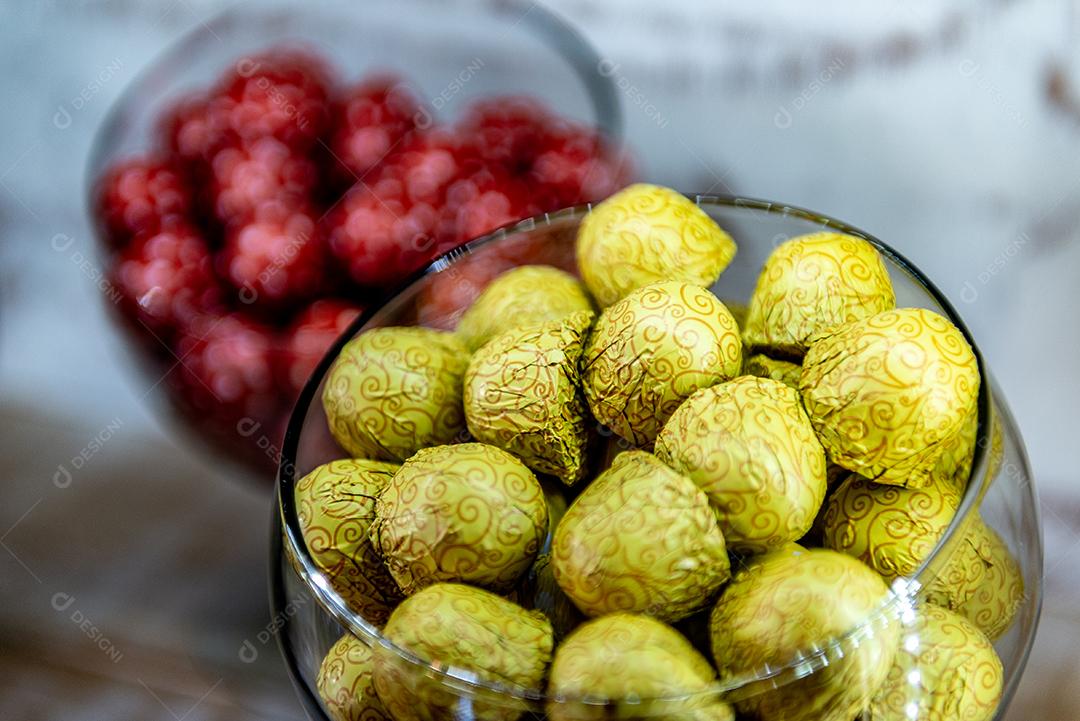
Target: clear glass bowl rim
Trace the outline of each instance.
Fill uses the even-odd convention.
[[[344,627],[371,646],[381,646],[421,674],[437,680],[462,696],[501,699],[534,705],[549,702],[606,705],[621,699],[575,698],[549,695],[543,691],[482,680],[472,671],[425,660],[385,638],[377,628],[352,611],[315,564],[304,543],[294,498],[295,461],[303,425],[319,385],[344,345],[386,305],[421,278],[443,270],[482,247],[510,236],[562,221],[581,218],[592,211],[589,203],[521,220],[467,242],[434,260],[386,297],[386,303],[366,309],[331,346],[304,387],[292,411],[282,445],[277,481],[277,520],[281,525],[284,553],[295,560],[302,579],[322,607]],[[743,676],[715,681],[710,687],[682,695],[635,699],[639,703],[698,702],[761,682],[781,684],[781,678],[798,678],[831,664],[830,653],[860,639],[883,619],[896,617],[912,600],[925,579],[932,579],[944,561],[942,551],[959,535],[958,530],[977,507],[985,485],[989,442],[992,383],[975,340],[950,302],[922,272],[895,249],[870,234],[834,218],[796,206],[767,200],[725,195],[688,195],[698,206],[732,208],[793,217],[867,240],[894,264],[916,281],[962,332],[975,353],[981,375],[977,443],[969,483],[954,519],[927,559],[910,579],[901,579],[883,603],[864,622],[835,637],[797,653],[785,664],[765,666]],[[290,650],[282,648],[290,664],[295,662]],[[1013,429],[1011,416],[1000,420]],[[271,558],[271,565],[280,564],[281,559]]]

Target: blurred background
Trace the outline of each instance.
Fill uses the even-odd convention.
[[[1030,665],[1007,718],[1080,718],[1080,580],[1080,488],[1071,454],[1080,389],[1074,366],[1080,347],[1075,311],[1080,302],[1080,12],[1070,1],[863,3],[829,0],[805,8],[771,0],[750,4],[629,0],[551,0],[546,4],[595,48],[597,56],[580,59],[590,80],[606,83],[621,109],[621,130],[637,177],[698,193],[739,194],[803,206],[840,218],[885,240],[928,273],[965,318],[1015,413],[1029,450],[1041,501],[1047,548],[1045,609]],[[267,541],[272,503],[269,474],[242,470],[183,438],[158,410],[162,374],[138,372],[102,292],[108,270],[86,208],[86,175],[97,133],[114,102],[146,67],[185,34],[207,52],[170,60],[221,69],[240,51],[216,35],[213,18],[230,5],[220,0],[26,2],[0,4],[0,53],[5,107],[0,126],[0,454],[4,491],[0,511],[0,718],[266,719],[303,717],[276,649],[266,598]],[[406,38],[457,32],[439,19],[512,6],[521,24],[530,25],[531,4],[458,1],[349,4],[350,18],[380,23],[378,48],[340,39],[332,56],[378,57],[382,67],[415,67]],[[462,76],[461,63],[413,80],[428,105]],[[543,97],[575,102],[554,77],[535,77],[525,54],[519,76]],[[266,424],[260,454],[273,465],[277,431]],[[586,104],[564,110],[583,123],[598,121]]]

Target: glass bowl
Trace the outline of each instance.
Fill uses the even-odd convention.
[[[535,99],[561,117],[568,118],[614,142],[621,136],[621,114],[611,79],[598,72],[599,57],[584,38],[558,16],[527,0],[451,6],[417,0],[389,3],[354,3],[343,0],[317,0],[298,9],[295,2],[243,2],[183,36],[140,73],[114,104],[96,135],[86,170],[86,202],[89,215],[95,218],[95,183],[116,162],[153,151],[160,115],[179,101],[208,88],[221,73],[234,65],[242,75],[244,59],[272,48],[311,50],[331,63],[344,84],[385,72],[401,77],[421,105],[416,124],[422,128],[434,118],[451,124],[475,101],[496,95],[524,95]],[[124,349],[132,377],[138,379],[139,388],[174,434],[214,454],[214,460],[239,474],[269,483],[278,462],[281,438],[291,406],[286,403],[257,417],[224,421],[187,414],[169,384],[184,356],[118,310],[117,289],[109,286],[105,294],[114,322],[116,343]],[[114,257],[101,224],[95,221],[99,265],[109,269]],[[379,292],[359,290],[348,299],[363,305],[380,302]],[[264,319],[273,329],[280,325],[276,316]],[[424,23],[409,22],[422,14]]]
[[[271,533],[271,601],[279,645],[300,695],[314,718],[327,718],[316,689],[316,675],[326,651],[347,630],[366,644],[397,657],[411,678],[438,684],[462,701],[452,718],[484,718],[483,709],[496,706],[543,719],[546,704],[567,702],[547,699],[541,689],[510,688],[480,681],[467,671],[418,659],[387,641],[375,626],[350,609],[313,562],[303,541],[294,500],[295,481],[317,466],[345,455],[332,441],[320,400],[326,373],[345,342],[370,327],[417,324],[432,293],[493,253],[523,264],[548,264],[573,272],[576,227],[591,208],[583,206],[531,219],[486,235],[435,261],[386,303],[365,313],[337,340],[303,390],[286,433],[278,479],[278,505]],[[978,439],[970,478],[960,508],[944,536],[914,576],[894,582],[889,598],[865,620],[834,638],[824,638],[781,664],[762,667],[746,677],[720,680],[708,693],[734,701],[772,692],[836,665],[892,618],[907,626],[920,613],[929,585],[963,544],[964,536],[978,515],[1000,536],[1016,561],[1023,583],[1023,595],[1010,626],[993,643],[1003,665],[1003,693],[993,718],[1001,718],[1021,676],[1036,630],[1042,595],[1042,544],[1038,507],[1023,443],[1001,394],[980,357],[981,375]],[[777,244],[793,236],[829,229],[863,237],[880,250],[895,288],[898,307],[925,307],[949,317],[967,336],[978,356],[977,347],[955,310],[930,281],[896,251],[872,236],[826,216],[778,203],[730,197],[698,196],[695,202],[736,239],[739,253],[711,290],[729,305],[747,303],[763,262]],[[662,715],[639,706],[635,716]]]

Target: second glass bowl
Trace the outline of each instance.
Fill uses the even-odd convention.
[[[234,70],[239,77],[256,72],[264,52],[294,49],[309,51],[336,68],[343,86],[388,73],[398,78],[420,105],[413,118],[418,131],[452,124],[483,98],[512,96],[533,99],[552,113],[616,143],[622,126],[619,105],[610,79],[598,72],[599,56],[571,26],[535,3],[516,0],[465,7],[414,0],[359,4],[335,0],[305,3],[303,7],[280,1],[242,3],[189,32],[148,66],[117,100],[97,133],[87,168],[89,210],[98,216],[98,183],[116,165],[160,152],[162,115],[208,89],[222,73]],[[215,461],[267,483],[277,465],[281,438],[293,398],[280,387],[298,388],[323,349],[317,344],[337,334],[313,321],[306,336],[305,314],[316,311],[309,303],[325,298],[346,306],[344,313],[380,300],[383,288],[344,277],[347,263],[334,260],[311,297],[254,313],[249,288],[225,281],[222,302],[205,312],[208,329],[187,322],[163,329],[143,322],[138,310],[162,286],[177,285],[184,272],[171,272],[155,283],[150,261],[139,258],[145,283],[159,286],[126,298],[119,257],[102,223],[98,223],[98,260],[112,283],[107,292],[118,330],[116,339],[134,362],[133,374],[154,392],[146,394],[177,435],[215,453]],[[203,205],[211,205],[201,194],[214,192],[203,167],[191,170],[172,157],[169,162],[190,175],[191,193],[199,198],[187,219],[204,239],[217,277],[236,264],[218,247],[226,230]],[[270,254],[273,260],[258,277],[277,282],[286,275],[283,269],[306,248],[312,232],[300,230],[282,247],[263,237],[264,250],[251,248],[250,260]],[[317,242],[325,235],[321,222],[343,203],[317,183],[311,200]],[[481,212],[471,214],[485,227],[460,234],[470,238],[524,212],[511,209],[509,217],[485,223]],[[394,265],[382,246],[372,251],[360,242],[352,254],[381,253],[383,273]],[[244,182],[242,168],[234,173],[237,187],[258,188],[258,173]],[[333,160],[321,159],[318,172],[320,183],[337,168]],[[243,325],[219,320],[235,315],[253,327],[244,332]],[[444,248],[457,239],[423,238]],[[225,384],[241,387],[241,393],[220,391]],[[358,182],[374,184],[373,170]],[[191,247],[176,243],[176,257]],[[311,159],[322,158],[317,145]]]

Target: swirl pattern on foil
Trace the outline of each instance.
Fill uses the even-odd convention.
[[[730,566],[722,533],[705,494],[689,479],[668,468],[651,454],[640,451],[628,451],[619,455],[609,469],[592,482],[570,507],[555,532],[552,548],[552,562],[556,581],[582,612],[592,617],[619,611],[644,613],[672,623],[704,607],[730,575]]]
[[[374,686],[372,649],[355,637],[347,633],[332,646],[320,665],[316,681],[317,690],[333,721],[393,721],[378,697]]]
[[[315,563],[350,607],[374,625],[383,626],[392,610],[402,597],[395,582],[383,564],[381,556],[369,540],[368,535],[375,513],[376,498],[390,482],[398,466],[391,463],[359,459],[344,459],[330,462],[315,469],[297,482],[294,492],[300,525],[305,543]]]
[[[437,583],[408,598],[395,611],[383,632],[389,640],[427,662],[473,672],[479,680],[539,691],[552,654],[553,640],[551,624],[542,613],[523,609],[510,601],[483,590],[460,584]],[[465,701],[442,682],[425,674],[422,669],[408,664],[389,650],[380,646],[375,651],[375,685],[380,699],[396,721],[428,721],[459,718],[463,703],[467,706],[468,718],[484,721],[515,721],[524,710],[509,699],[485,700],[481,697]]]
[[[402,462],[423,447],[451,442],[466,430],[461,402],[463,377],[468,361],[468,351],[453,334],[419,327],[387,327],[367,330],[346,344],[330,369],[323,391],[323,405],[329,428],[336,441],[352,456]]]
[[[800,386],[804,406],[831,461],[879,483],[915,487],[925,485],[947,439],[958,432],[977,400],[980,379],[976,358],[962,333],[946,318],[926,309],[908,308],[884,312],[815,336],[804,360]]]
[[[990,639],[995,640],[1005,633],[1011,625],[1025,598],[1023,578],[1018,562],[993,529],[988,529],[991,536],[991,561],[987,567],[985,579],[975,590],[969,599],[960,605],[958,611],[981,629]]]
[[[977,435],[979,419],[977,404],[972,407],[959,430],[952,436],[942,443],[941,455],[931,470],[929,476],[931,483],[940,484],[950,489],[959,496],[963,497],[970,476],[977,444]]]
[[[950,557],[942,573],[929,584],[925,592],[927,600],[952,610],[971,621],[991,640],[997,639],[1009,628],[1025,599],[1024,582],[1019,564],[1000,535],[979,517],[974,515],[959,546]]]
[[[774,351],[799,358],[806,352],[811,336],[827,329],[868,317],[895,307],[895,295],[890,278],[880,255],[874,246],[861,238],[834,232],[819,232],[793,238],[776,247],[765,262],[751,298],[742,338],[748,348]]]
[[[594,417],[635,446],[649,449],[661,427],[680,404],[696,391],[740,375],[742,360],[741,343],[735,321],[724,305],[708,290],[682,282],[666,282],[641,288],[605,310],[597,321],[582,357],[582,381],[587,402]]]
[[[883,686],[871,702],[866,715],[868,721],[908,721],[915,719],[930,721],[991,721],[1000,702],[1003,683],[1003,666],[993,647],[981,631],[965,618],[931,604],[924,604],[916,609],[914,622],[903,628],[901,645]]]
[[[499,334],[515,328],[524,328],[560,319],[574,312],[592,310],[592,303],[581,283],[569,273],[553,267],[540,265],[525,265],[502,273],[487,286],[464,314],[457,326],[456,332],[469,348],[474,351]]]
[[[478,442],[422,449],[404,463],[377,500],[376,519],[369,533],[397,584],[408,595],[438,581],[460,581],[499,591],[508,591],[533,562],[547,534],[548,518],[545,496],[535,476],[517,458],[496,447]]]
[[[923,591],[926,600],[957,612],[985,582],[992,552],[985,532],[986,528],[979,515],[973,513],[962,521],[956,531],[957,540],[941,552],[946,555],[944,563],[939,565],[933,578],[929,579]]]
[[[592,311],[578,311],[561,320],[501,334],[490,341],[474,354],[465,375],[464,388],[465,414],[470,433],[479,441],[494,445],[515,455],[534,471],[554,475],[569,486],[579,481],[585,472],[588,445],[587,410],[580,388],[578,365],[583,349],[584,338],[594,318]]]
[[[777,687],[762,681],[760,690],[737,703],[739,710],[763,721],[848,721],[856,716],[883,683],[895,655],[900,629],[897,620],[877,615],[889,593],[884,581],[873,571],[849,556],[824,549],[804,550],[792,543],[781,549],[752,559],[732,580],[718,600],[709,620],[713,655],[721,680],[741,677],[764,666],[790,663],[802,652],[819,647],[859,628],[859,641],[847,641],[830,655],[831,665]]]
[[[802,407],[797,392],[779,381],[745,376],[698,391],[678,407],[656,439],[656,457],[692,480],[705,492],[715,510],[728,548],[739,553],[763,553],[801,538],[810,528],[826,493],[826,464],[824,452]]]
[[[715,674],[710,664],[678,631],[648,616],[623,613],[615,613],[587,622],[574,631],[558,648],[551,669],[548,692],[556,698],[547,705],[548,717],[554,721],[583,721],[613,717],[633,721],[662,718],[674,721],[734,721],[734,709],[712,696],[704,694],[714,680]],[[651,700],[690,695],[699,694],[697,698],[671,701]],[[566,700],[584,697],[597,700],[597,704],[576,703]]]
[[[825,515],[823,540],[826,547],[849,555],[862,561],[888,581],[913,575],[934,549],[954,517],[959,506],[960,496],[946,486],[932,485],[916,489],[878,484],[853,474],[831,495]]]
[[[582,221],[577,238],[577,258],[584,282],[602,309],[610,306],[638,288],[662,281],[677,280],[703,287],[711,286],[735,256],[735,242],[707,213],[686,197],[670,189],[646,184],[636,184],[616,193],[593,209]]]
[[[743,366],[743,373],[761,378],[767,378],[781,382],[797,391],[802,370],[802,365],[791,361],[771,358],[764,354],[758,353],[746,359]],[[827,460],[826,469],[826,484],[829,489],[836,488],[843,479],[850,475],[849,470]],[[818,512],[818,517],[815,522],[816,530],[813,534],[813,538],[820,538],[822,528],[821,523],[825,510],[823,505]]]

